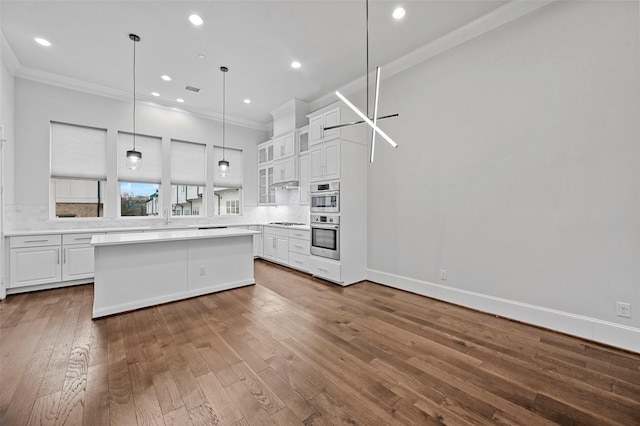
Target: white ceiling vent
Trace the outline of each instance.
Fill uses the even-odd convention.
[[[191,86],[187,85],[186,87],[185,85],[185,90],[191,91],[197,93],[202,89]]]

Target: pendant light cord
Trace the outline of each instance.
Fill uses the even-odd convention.
[[[226,70],[223,70],[223,127],[222,131],[223,135],[223,161],[225,158],[225,133],[226,119],[225,121],[226,113]]]
[[[133,95],[133,149],[135,152],[136,146],[136,41],[137,40],[133,39]]]
[[[366,0],[366,6],[365,10],[366,18],[366,114],[368,118],[370,118],[369,109],[369,94],[370,90],[369,85],[369,2],[370,1]]]

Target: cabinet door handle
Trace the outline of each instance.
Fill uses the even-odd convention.
[[[40,239],[38,240],[25,240],[25,243],[36,243],[47,242],[50,240],[46,239]]]
[[[328,270],[324,268],[318,267],[316,268],[321,271],[329,273],[328,272]]]
[[[297,245],[295,245],[296,248],[303,249],[303,246]]]
[[[90,240],[93,238],[91,237],[83,237],[79,238],[74,238],[75,241]]]
[[[58,249],[60,248],[56,249],[57,255],[57,264],[60,264],[60,249]]]

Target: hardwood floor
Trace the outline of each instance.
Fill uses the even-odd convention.
[[[256,285],[91,321],[93,287],[88,285],[10,296],[0,304],[0,425],[62,424],[113,425],[157,424],[176,425],[336,425],[511,424],[640,425],[640,354],[629,353],[366,282],[343,288],[261,261],[256,261]]]

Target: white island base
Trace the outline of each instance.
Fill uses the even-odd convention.
[[[92,244],[95,248],[95,272],[93,318],[100,317],[233,288],[254,284],[253,249],[253,235],[257,231],[225,229],[175,231],[158,233],[102,235],[93,237]]]

